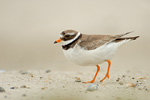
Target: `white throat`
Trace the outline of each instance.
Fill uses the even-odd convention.
[[[61,41],[62,45],[66,45],[72,42],[78,38],[81,34],[79,31],[76,36],[74,36],[76,37],[72,39],[67,41]]]

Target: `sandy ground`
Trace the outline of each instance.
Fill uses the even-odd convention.
[[[0,87],[4,89],[5,90],[0,90],[0,100],[56,100],[76,100],[74,99],[82,100],[86,99],[87,100],[92,100],[90,99],[97,100],[148,100],[150,97],[150,75],[149,73],[141,72],[137,72],[130,70],[128,70],[121,72],[120,71],[110,75],[110,79],[106,79],[101,83],[98,81],[103,78],[105,74],[105,72],[100,72],[94,84],[92,85],[97,85],[99,89],[92,91],[87,91],[87,88],[91,85],[90,83],[86,84],[85,84],[81,82],[91,80],[95,72],[93,71],[84,71],[86,72],[80,71],[77,72],[73,71],[68,72],[62,71],[61,72],[50,70],[14,70],[16,71],[11,71],[1,72],[0,75]],[[128,82],[132,83],[133,87],[128,86]],[[76,82],[77,78],[75,77],[80,78],[79,82]]]
[[[62,99],[67,100],[75,99],[82,100],[86,99],[87,100],[95,99],[102,100],[149,100],[150,96],[150,52],[150,47],[148,43],[150,43],[150,1],[148,0],[83,0],[15,0],[0,0],[1,13],[0,20],[0,71],[2,68],[6,72],[0,72],[0,100],[58,100]],[[81,67],[77,65],[74,65],[65,59],[62,49],[60,45],[53,45],[54,41],[58,39],[61,32],[67,29],[73,29],[85,34],[108,34],[112,35],[121,34],[131,31],[135,31],[127,36],[140,36],[140,38],[135,41],[128,43],[121,48],[113,59],[110,74],[110,79],[106,79],[103,83],[99,82],[105,75],[107,67],[102,67],[94,84],[98,85],[98,89],[95,91],[86,91],[91,84],[85,84],[81,83],[92,79],[96,71],[96,67]],[[130,87],[126,86],[129,82],[133,83],[136,87]],[[75,77],[81,78],[81,82],[77,82]],[[105,64],[99,66],[107,66],[107,62]],[[52,70],[50,72],[46,71],[48,69]],[[24,69],[26,71],[19,71]]]

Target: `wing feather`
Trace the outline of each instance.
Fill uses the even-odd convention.
[[[87,50],[93,50],[107,43],[109,43],[121,37],[130,33],[132,32],[128,32],[128,33],[117,35],[88,35],[82,34],[82,37],[80,42],[79,45],[83,48]]]

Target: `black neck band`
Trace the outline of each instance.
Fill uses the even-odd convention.
[[[62,47],[64,50],[68,50],[69,48],[74,47],[75,44],[74,43],[83,35],[81,34],[77,37],[79,38],[77,38],[73,41],[70,43],[66,45],[62,45]]]

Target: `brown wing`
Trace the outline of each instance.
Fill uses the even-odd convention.
[[[93,50],[105,44],[106,43],[108,43],[117,39],[127,34],[132,33],[130,32],[127,33],[119,35],[88,35],[82,34],[81,42],[78,44],[81,46],[85,49],[88,50]]]

